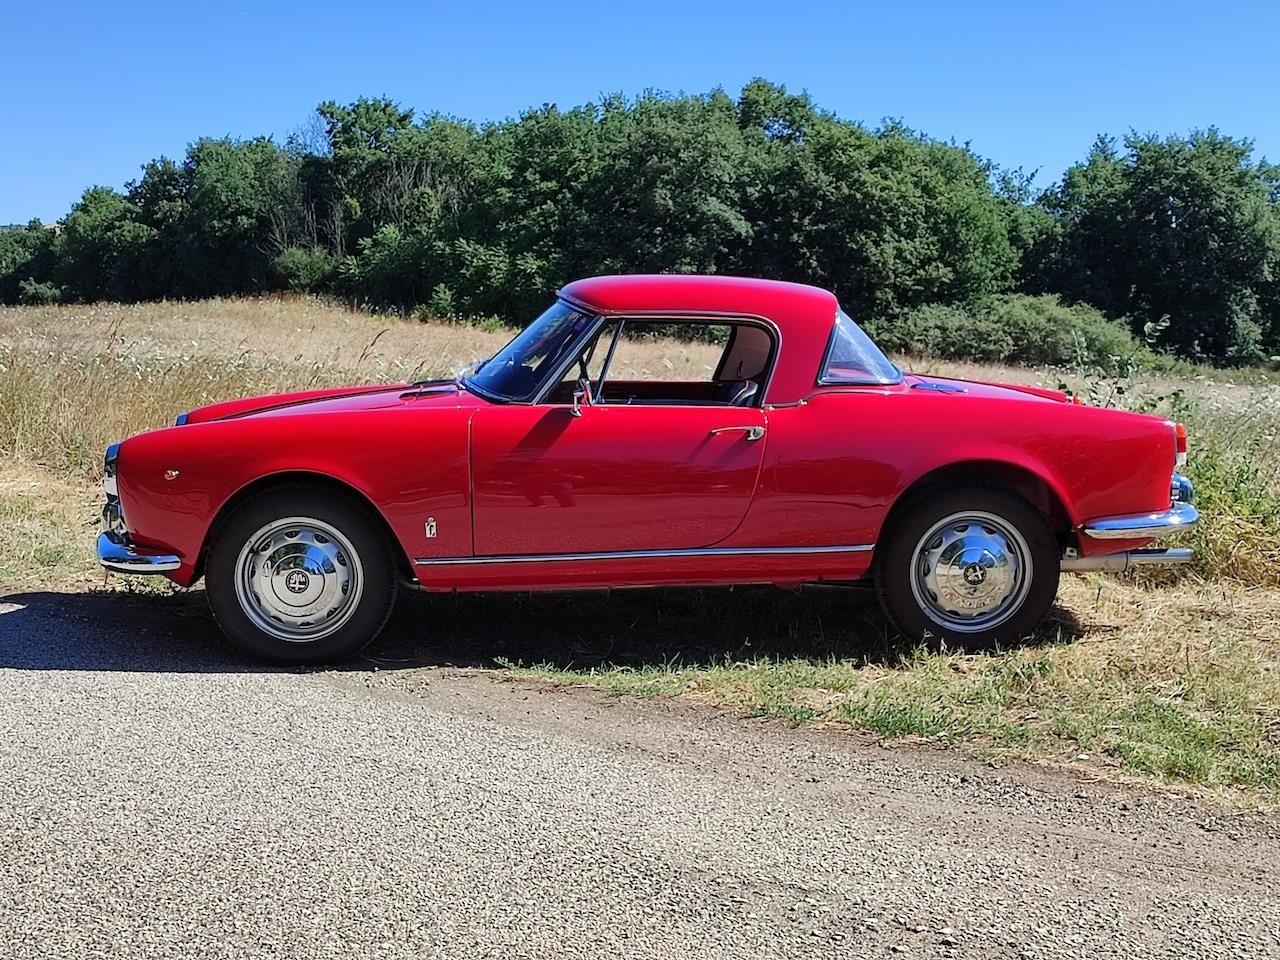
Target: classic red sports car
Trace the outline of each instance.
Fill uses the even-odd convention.
[[[1186,562],[1190,550],[1141,549],[1153,539],[1196,523],[1190,483],[1175,471],[1186,457],[1186,430],[1167,420],[1084,405],[1057,391],[901,373],[823,289],[788,283],[724,277],[618,275],[566,285],[552,306],[494,356],[457,380],[322,390],[217,403],[179,416],[175,426],[135,436],[107,450],[99,559],[110,571],[163,575],[185,587],[203,576],[214,617],[231,640],[253,654],[283,662],[323,662],[352,654],[378,635],[404,582],[435,592],[873,580],[887,613],[903,634],[970,648],[1024,636],[1055,599],[1060,570],[1119,570],[1134,564]],[[651,359],[657,336],[699,344],[708,362],[683,368]]]

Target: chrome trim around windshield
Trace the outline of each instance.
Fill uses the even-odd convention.
[[[528,405],[541,405],[552,390],[562,383],[565,375],[578,359],[587,344],[603,327],[608,322],[608,318],[594,310],[584,310],[572,301],[559,298],[574,309],[592,316],[592,322],[577,338],[571,349],[566,352],[565,358],[559,366],[552,369],[540,387],[534,392]],[[508,401],[519,403],[527,401]]]
[[[437,558],[418,558],[413,562],[418,566],[552,562],[568,562],[720,556],[756,556],[860,553],[872,551],[874,544],[793,547],[709,548],[550,554]]]
[[[1081,526],[1081,532],[1090,538],[1106,540],[1151,538],[1163,536],[1189,529],[1195,525],[1199,518],[1199,511],[1189,503],[1175,502],[1169,510],[1142,514],[1107,517],[1087,522]]]

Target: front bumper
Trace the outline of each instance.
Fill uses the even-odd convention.
[[[115,444],[108,448],[104,464],[103,486],[106,499],[102,513],[101,526],[96,545],[97,555],[101,566],[111,571],[130,574],[163,574],[175,571],[182,565],[179,556],[169,554],[151,555],[138,553],[133,547],[125,524],[116,482],[116,463],[119,445]]]
[[[174,555],[146,555],[135,552],[124,539],[111,532],[104,530],[97,537],[97,553],[100,564],[106,569],[116,572],[131,574],[162,574],[175,571],[181,566],[181,559]]]

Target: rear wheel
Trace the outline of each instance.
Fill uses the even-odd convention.
[[[1022,497],[1002,488],[973,484],[916,498],[887,533],[888,540],[875,566],[876,589],[887,614],[904,634],[918,640],[932,635],[962,649],[980,649],[1026,636],[1040,622],[1056,596],[1059,576],[1058,546],[1044,516]]]
[[[363,504],[340,494],[308,487],[281,487],[260,494],[237,506],[220,526],[210,546],[205,574],[207,595],[216,620],[233,644],[253,654],[276,662],[294,664],[327,662],[349,657],[369,643],[383,627],[394,605],[397,583],[390,544]]]

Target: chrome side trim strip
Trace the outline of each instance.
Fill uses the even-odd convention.
[[[1199,511],[1191,503],[1175,502],[1169,510],[1145,514],[1109,517],[1087,522],[1081,526],[1082,533],[1094,539],[1134,539],[1158,537],[1189,529],[1196,524],[1199,518]]]
[[[523,555],[439,558],[419,558],[414,561],[417,566],[552,562],[568,562],[720,556],[756,556],[825,554],[870,552],[875,544],[798,547],[714,548],[604,552],[569,554]]]

